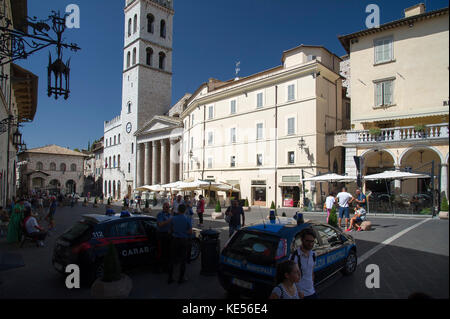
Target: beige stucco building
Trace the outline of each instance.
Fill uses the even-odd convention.
[[[84,175],[84,160],[88,155],[55,145],[46,146],[32,149],[22,152],[17,157],[22,164],[19,173],[19,188],[22,193],[28,194],[33,192],[46,191],[68,193],[75,192],[79,194],[83,191]]]
[[[342,79],[339,74],[340,58],[323,47],[302,45],[282,53],[282,65],[244,78],[237,78],[224,82],[214,79],[203,84],[186,101],[183,112],[180,117],[183,122],[181,157],[182,180],[200,179],[231,184],[240,189],[240,199],[248,198],[250,205],[269,207],[272,201],[279,207],[292,204],[297,205],[302,196],[302,173],[305,178],[322,172],[335,171],[342,174],[344,168],[342,147],[331,148],[327,135],[344,128],[342,124],[346,117],[342,104],[343,98]],[[314,189],[314,184],[306,183],[307,197],[320,198],[320,192]],[[217,195],[230,196],[224,193]]]
[[[352,156],[361,156],[364,161],[362,175],[370,174],[392,169],[432,174],[432,160],[436,177],[434,187],[446,193],[448,198],[449,122],[449,24],[448,7],[426,13],[423,3],[404,10],[405,18],[384,24],[377,28],[369,29],[338,37],[349,55],[350,71],[349,85],[351,89],[351,124],[352,130],[335,134],[335,146],[344,146],[346,153],[346,172],[350,175],[356,175],[356,167]],[[366,182],[365,187],[372,192],[380,192],[397,191],[410,196],[416,193],[429,192],[432,188],[431,179],[397,181],[389,186],[384,183]]]
[[[0,66],[0,206],[6,206],[7,202],[16,194],[16,172],[19,165],[17,157],[17,153],[21,148],[13,142],[13,136],[18,129],[17,123],[22,123],[31,122],[34,118],[37,107],[37,99],[38,77],[29,71],[13,63],[9,62],[10,58],[3,56],[1,62],[6,64]],[[9,29],[14,29],[25,30],[27,13],[27,0],[4,0],[0,6],[0,16],[10,20]],[[0,19],[0,23],[2,27],[6,27],[5,23],[5,19]]]

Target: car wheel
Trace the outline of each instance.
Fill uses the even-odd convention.
[[[190,260],[193,261],[197,259],[199,257],[201,249],[200,245],[200,241],[198,239],[194,239],[193,241],[192,239],[191,253]]]
[[[357,265],[357,256],[355,251],[353,250],[351,251],[350,251],[345,261],[344,268],[342,269],[342,273],[345,275],[349,275],[353,273],[356,269]]]

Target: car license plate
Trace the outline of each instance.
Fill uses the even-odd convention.
[[[235,278],[233,278],[232,281],[233,284],[240,287],[248,289],[253,289],[253,284],[249,282],[245,281]]]
[[[60,264],[56,262],[55,261],[54,266],[57,270],[62,272],[63,270],[63,266]]]

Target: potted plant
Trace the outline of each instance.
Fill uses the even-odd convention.
[[[334,205],[330,212],[330,214],[328,220],[328,224],[332,226],[337,227],[337,219],[336,208]]]
[[[442,197],[440,210],[439,214],[439,218],[442,219],[448,219],[448,212],[449,208],[448,201],[445,194]]]
[[[156,206],[157,204],[157,197],[155,192],[153,195],[153,206]]]
[[[380,128],[378,127],[373,127],[369,129],[369,134],[375,138],[377,140],[383,140],[384,138],[382,134],[382,132]]]
[[[250,210],[248,198],[246,197],[244,204],[243,210],[245,211],[249,211]]]
[[[97,279],[93,284],[91,288],[91,295],[96,298],[125,298],[129,296],[132,288],[132,282],[129,277],[121,272],[121,267],[116,248],[112,243],[110,243],[104,259],[103,268],[104,269],[102,277]]]
[[[214,213],[212,213],[211,217],[214,219],[222,219],[224,218],[224,214],[222,213],[221,204],[220,206],[220,201],[218,200],[215,205],[215,209]]]
[[[425,125],[421,124],[416,124],[414,127],[415,132],[417,132],[420,138],[421,137],[426,137],[426,130],[425,132],[426,128]]]

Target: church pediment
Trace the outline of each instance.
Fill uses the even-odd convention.
[[[163,131],[167,131],[178,128],[181,124],[180,120],[164,116],[155,116],[152,120],[145,124],[142,129],[138,130],[135,134],[137,136],[146,135]]]

